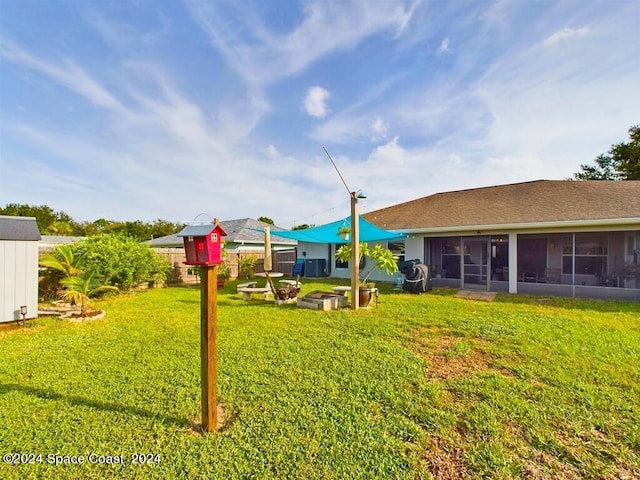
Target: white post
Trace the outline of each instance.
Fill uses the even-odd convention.
[[[508,248],[508,269],[509,293],[517,294],[517,272],[518,268],[517,261],[517,233],[509,233]]]

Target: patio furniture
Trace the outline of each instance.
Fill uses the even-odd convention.
[[[243,287],[237,289],[237,292],[242,294],[245,301],[251,300],[251,295],[256,293],[264,295],[264,301],[269,300],[270,295],[273,295],[272,289],[269,287]]]
[[[561,268],[546,268],[544,275],[538,278],[538,281],[542,283],[559,284],[561,283]]]

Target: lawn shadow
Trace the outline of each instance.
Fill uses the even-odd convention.
[[[186,427],[191,428],[193,422],[188,418],[184,418],[173,416],[167,416],[159,415],[147,410],[137,407],[121,405],[117,403],[100,400],[96,400],[74,395],[65,395],[41,388],[10,383],[0,383],[0,394],[8,393],[14,391],[34,396],[46,400],[51,400],[62,401],[72,405],[88,407],[108,412],[123,413],[130,415],[139,416],[159,421],[166,426],[172,426],[182,428]]]

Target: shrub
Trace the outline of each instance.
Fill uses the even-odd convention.
[[[255,268],[257,261],[257,257],[254,255],[248,255],[246,256],[239,256],[238,261],[239,277],[247,279],[251,278],[255,276]]]
[[[108,234],[101,234],[91,237],[86,240],[75,244],[71,247],[76,255],[82,258],[85,270],[95,276],[104,279],[104,283],[115,286],[124,291],[128,290],[144,282],[151,281],[163,284],[171,270],[171,265],[165,260],[156,255],[150,247],[139,243],[133,238],[120,235]]]

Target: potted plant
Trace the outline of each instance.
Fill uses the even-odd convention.
[[[339,227],[337,231],[339,236],[342,240],[349,240],[351,229],[349,226],[343,225]]]
[[[224,287],[225,283],[230,277],[230,270],[228,265],[226,261],[221,264],[220,264],[218,268],[217,279],[217,287],[220,288]]]
[[[367,258],[373,260],[374,266],[368,269],[364,275],[364,277],[359,279],[358,293],[361,307],[367,307],[371,299],[372,290],[376,285],[367,281],[375,270],[379,270],[389,275],[391,275],[398,270],[397,257],[388,249],[377,243],[374,247],[369,247],[367,243],[361,242],[359,245],[360,260]],[[342,262],[350,262],[352,253],[352,244],[347,244],[340,247],[336,252],[336,259]],[[357,293],[352,292],[353,296]]]

